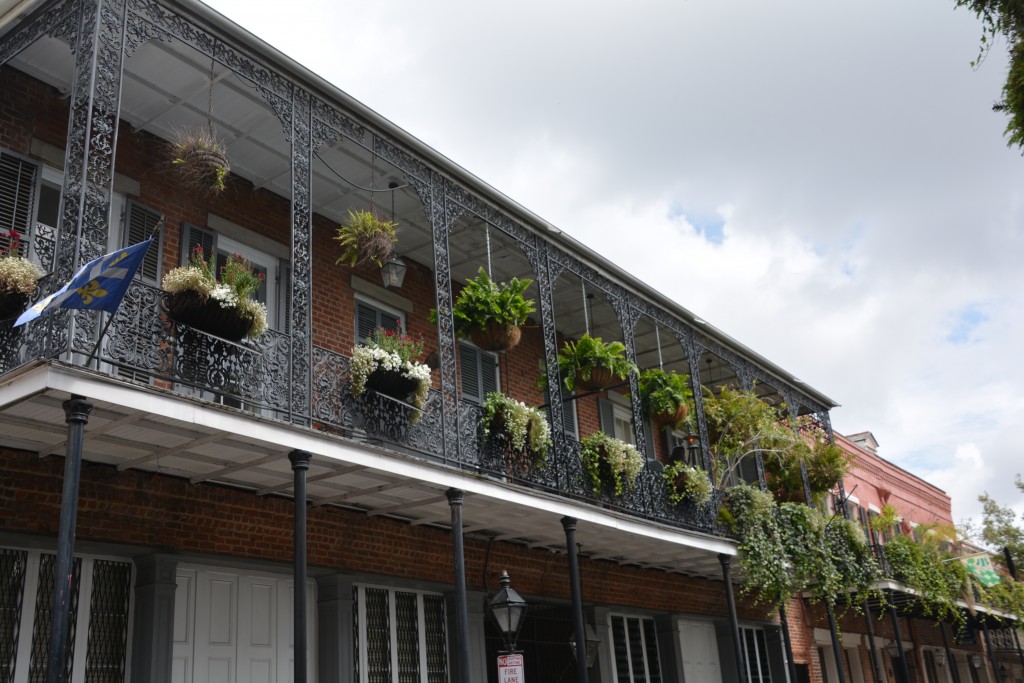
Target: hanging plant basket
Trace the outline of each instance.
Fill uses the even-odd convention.
[[[27,307],[29,303],[29,295],[23,294],[19,292],[5,292],[0,294],[0,321],[12,320],[22,313]]]
[[[686,404],[681,404],[676,407],[675,411],[654,413],[650,415],[652,421],[656,426],[660,428],[666,425],[675,425],[685,420],[688,414],[688,408]]]
[[[407,401],[412,393],[419,387],[420,380],[411,378],[399,371],[378,368],[369,375],[366,381],[366,387],[379,393],[401,401]]]
[[[198,129],[178,133],[175,140],[171,143],[171,164],[183,185],[215,194],[225,190],[225,180],[231,170],[225,147],[209,129]]]
[[[504,323],[506,324],[493,324],[481,329],[470,330],[470,338],[477,347],[487,351],[498,352],[510,350],[520,343],[522,333],[521,328],[517,325]]]
[[[236,342],[247,336],[253,325],[253,319],[244,317],[236,308],[223,308],[216,301],[203,297],[200,293],[190,290],[166,294],[166,307],[172,318],[176,321],[212,335]]]
[[[596,367],[591,369],[589,379],[584,379],[580,371],[577,371],[574,380],[574,386],[577,390],[590,391],[601,391],[622,382],[620,381],[610,369],[602,367]]]

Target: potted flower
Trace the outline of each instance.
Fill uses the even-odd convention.
[[[559,369],[566,387],[571,391],[578,389],[589,391],[602,390],[628,380],[630,370],[636,370],[636,366],[625,357],[625,346],[619,342],[604,343],[600,337],[592,337],[585,333],[578,341],[566,341],[559,353]]]
[[[662,474],[668,490],[668,500],[673,505],[678,505],[687,499],[699,506],[706,504],[711,498],[713,488],[709,476],[703,469],[689,465],[681,460],[677,460],[665,466]]]
[[[216,253],[206,260],[202,246],[196,246],[191,255],[188,265],[173,269],[164,276],[162,286],[167,296],[167,310],[175,320],[210,334],[239,342],[243,337],[256,338],[267,329],[266,307],[254,299],[264,275],[255,273],[250,262],[238,254],[228,255],[218,279]]]
[[[428,397],[431,384],[429,366],[416,360],[422,353],[424,342],[378,327],[365,342],[353,348],[350,367],[351,392],[353,397],[359,398],[368,388],[400,401],[407,401],[417,409],[410,418],[411,425],[417,422]]]
[[[0,237],[5,237],[9,240],[7,248],[0,246],[0,321],[15,317],[25,310],[43,272],[39,267],[24,257],[20,256],[20,234],[13,230],[0,231]]]
[[[490,392],[485,399],[481,421],[484,438],[503,439],[506,457],[510,465],[525,474],[532,463],[542,468],[546,465],[546,456],[551,443],[550,428],[545,415],[540,409],[528,407],[521,402],[497,392]]]
[[[230,167],[225,146],[215,135],[211,127],[201,127],[177,132],[171,144],[171,163],[183,184],[214,194],[225,191],[225,180],[230,172]]]
[[[397,223],[387,221],[370,211],[359,210],[354,212],[350,210],[348,221],[338,226],[335,231],[335,239],[342,247],[342,255],[337,259],[336,264],[347,264],[351,269],[371,261],[380,268],[392,256],[397,238]]]
[[[514,277],[508,282],[495,283],[481,267],[477,276],[467,281],[454,304],[453,315],[456,334],[462,337],[469,336],[476,346],[489,351],[505,351],[517,345],[521,337],[520,326],[525,323],[529,314],[535,311],[534,300],[523,298],[523,293],[532,283],[531,279],[519,279]],[[436,323],[436,312],[432,312],[432,318]]]
[[[660,369],[650,369],[642,372],[639,377],[639,384],[642,404],[645,412],[658,427],[669,425],[676,427],[686,418],[689,411],[688,407],[692,399],[692,391],[689,385],[689,375],[679,374],[674,371],[666,372]]]
[[[580,456],[590,481],[593,492],[598,495],[605,489],[617,496],[621,496],[626,488],[631,487],[644,465],[644,460],[635,447],[601,432],[595,432],[582,439]]]

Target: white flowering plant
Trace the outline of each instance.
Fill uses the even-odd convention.
[[[601,432],[595,432],[582,439],[580,456],[595,494],[599,495],[605,483],[614,488],[615,496],[622,496],[626,488],[630,488],[644,466],[644,459],[634,446]]]
[[[191,254],[188,265],[173,269],[164,275],[162,289],[171,294],[188,291],[194,292],[204,301],[211,300],[224,309],[235,309],[242,318],[253,321],[247,334],[248,338],[256,338],[267,329],[266,306],[254,298],[265,277],[262,273],[255,272],[250,261],[238,254],[229,254],[218,276],[216,254],[206,258],[202,247],[197,245]]]
[[[31,295],[43,273],[39,267],[20,254],[20,235],[16,230],[0,230],[0,238],[6,238],[8,246],[4,247],[0,243],[0,296],[12,295],[27,296]]]
[[[431,370],[429,366],[416,360],[422,354],[423,341],[382,328],[377,328],[365,342],[353,348],[350,363],[350,379],[352,396],[357,398],[363,394],[374,373],[392,373],[407,381],[412,387],[409,403],[418,409],[412,412],[409,419],[410,426],[415,425],[420,419],[422,410],[426,403],[431,385]],[[393,396],[403,400],[407,396]]]
[[[540,409],[530,407],[519,401],[498,392],[490,392],[485,399],[481,421],[484,438],[492,438],[500,433],[506,439],[506,454],[510,462],[524,472],[528,470],[531,461],[542,469],[546,464],[546,456],[551,443],[551,431],[545,415]]]

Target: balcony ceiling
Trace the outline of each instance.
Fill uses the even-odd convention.
[[[464,531],[470,538],[511,542],[556,553],[565,553],[565,536],[559,519],[568,514],[579,519],[577,538],[584,556],[624,564],[720,580],[718,553],[736,554],[733,543],[700,534],[684,532],[563,498],[510,485],[499,480],[428,463],[421,459],[385,451],[375,445],[268,420],[236,409],[214,406],[175,394],[48,362],[20,372],[0,389],[0,446],[40,453],[39,457],[61,457],[65,453],[67,433],[62,402],[74,394],[86,396],[94,405],[84,439],[84,460],[124,470],[138,470],[189,479],[190,484],[221,484],[251,492],[253,496],[292,496],[294,478],[286,455],[296,447],[314,453],[308,476],[308,496],[312,506],[339,506],[370,517],[385,516],[416,526],[450,528],[450,509],[444,493],[450,486],[465,490]]]

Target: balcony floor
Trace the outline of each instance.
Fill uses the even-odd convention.
[[[213,482],[253,491],[255,495],[291,495],[293,476],[287,454],[296,447],[314,453],[306,484],[311,505],[340,505],[373,516],[385,515],[414,524],[450,528],[450,511],[444,491],[452,487],[464,490],[464,530],[467,536],[513,542],[564,554],[565,538],[560,519],[566,515],[578,518],[577,539],[584,556],[720,580],[719,553],[736,554],[735,544],[728,540],[671,528],[541,492],[524,490],[496,479],[435,464],[371,444],[289,424],[57,362],[39,362],[9,373],[0,386],[0,446],[37,452],[42,456],[63,455],[67,433],[62,402],[74,394],[88,398],[95,405],[86,429],[83,458],[88,461],[188,478],[192,483]]]

